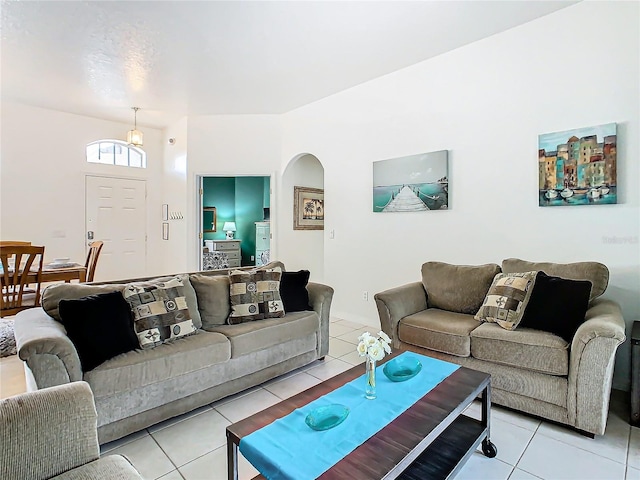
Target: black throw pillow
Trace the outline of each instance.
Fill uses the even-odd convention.
[[[592,283],[586,280],[571,280],[547,275],[540,270],[537,275],[532,293],[522,319],[519,326],[551,332],[561,337],[570,344],[577,329],[584,321],[588,306]]]
[[[285,312],[291,312],[313,310],[309,303],[309,295],[306,287],[311,273],[307,270],[301,270],[297,272],[282,272],[280,283],[280,295],[283,302]]]
[[[126,352],[139,348],[139,342],[134,330],[131,309],[119,290],[111,293],[92,295],[73,300],[60,300],[59,305],[60,317],[69,337],[75,346],[79,356],[83,372],[91,370],[109,359]]]

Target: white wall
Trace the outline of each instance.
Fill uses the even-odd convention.
[[[606,264],[612,272],[607,296],[621,302],[629,332],[632,321],[640,318],[639,179],[640,174],[639,27],[639,4],[635,2],[582,2],[545,17],[335,95],[284,115],[283,159],[288,159],[301,152],[311,152],[322,161],[325,171],[326,230],[335,229],[335,240],[325,239],[325,281],[336,290],[331,314],[376,325],[380,324],[371,293],[420,279],[420,264],[430,260],[464,264],[499,263],[507,257],[560,262],[592,260]],[[537,138],[539,134],[617,121],[619,205],[541,208],[537,204]],[[444,149],[449,151],[450,204],[447,212],[372,214],[372,161]],[[618,388],[629,388],[629,341],[618,352],[615,383]],[[365,290],[371,294],[368,303],[361,299]],[[283,251],[296,245],[283,243]]]
[[[166,128],[163,133],[164,157],[164,172],[161,199],[161,204],[167,204],[169,212],[181,212],[183,216],[187,214],[189,205],[187,193],[187,173],[188,167],[187,144],[188,118],[184,118]],[[162,249],[161,261],[164,273],[173,273],[187,271],[188,260],[186,247],[189,235],[186,218],[180,219],[168,219],[169,227],[169,239],[161,241]],[[158,223],[156,230],[161,231],[162,226]],[[170,138],[174,139],[174,144],[169,143]]]
[[[319,160],[311,154],[304,154],[298,157],[293,158],[282,175],[281,187],[279,191],[280,201],[280,212],[279,217],[282,221],[278,225],[279,244],[289,246],[280,249],[278,259],[283,261],[288,271],[297,271],[303,269],[310,270],[310,281],[324,283],[324,239],[327,230],[293,230],[294,206],[294,186],[301,186],[324,189],[324,170]]]
[[[160,130],[143,127],[148,168],[140,169],[86,163],[86,144],[96,140],[124,138],[131,125],[2,101],[2,108],[0,202],[0,235],[1,239],[28,240],[37,245],[45,245],[45,261],[58,257],[69,257],[78,262],[84,263],[86,253],[85,208],[85,175],[97,175],[143,179],[147,179],[147,274],[162,273],[161,266],[153,260],[161,257],[160,197],[163,162]],[[100,278],[98,269],[96,281]]]
[[[196,175],[217,176],[251,175],[260,176],[268,176],[279,170],[281,158],[281,118],[277,115],[220,115],[188,117],[188,153],[189,157],[187,179],[187,231],[197,232],[197,194]],[[186,246],[187,252],[187,269],[191,271],[198,269],[198,241],[188,241]],[[272,225],[277,225],[277,203],[272,195],[271,210]],[[272,240],[272,258],[277,258],[277,233]],[[277,192],[278,184],[271,186]]]

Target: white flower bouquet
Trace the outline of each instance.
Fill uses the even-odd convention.
[[[390,345],[391,341],[387,334],[382,331],[379,331],[376,337],[367,332],[364,333],[358,337],[359,342],[357,348],[359,356],[365,356],[375,361],[379,361],[383,359],[386,353],[391,353]]]

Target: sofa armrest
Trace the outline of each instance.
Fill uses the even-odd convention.
[[[400,348],[400,341],[398,335],[398,324],[401,319],[405,317],[427,309],[427,294],[421,282],[415,282],[397,287],[378,293],[374,296],[379,315],[382,330],[392,339],[392,344],[393,348]]]
[[[330,309],[334,291],[332,287],[317,283],[309,282],[307,286],[310,300],[310,305],[320,318],[320,325],[318,345],[318,359],[327,355],[329,348],[329,335],[330,313]]]
[[[52,318],[41,308],[35,308],[22,311],[16,317],[14,327],[17,346],[19,356],[27,365],[33,376],[38,389],[82,380],[82,371],[80,361],[75,347],[67,335],[63,325]]]
[[[604,435],[609,407],[609,401],[614,369],[616,349],[625,341],[625,324],[620,307],[615,301],[604,299],[597,299],[591,303],[587,312],[585,322],[578,328],[571,343],[567,405],[569,420],[576,428],[599,435]]]
[[[21,479],[50,478],[99,458],[99,448],[97,434],[97,415],[91,390],[88,384],[84,382],[73,383],[22,394],[0,401],[0,458],[2,462],[3,478]]]

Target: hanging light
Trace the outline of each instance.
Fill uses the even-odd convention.
[[[137,129],[137,112],[139,109],[139,107],[131,107],[134,111],[134,129],[127,132],[127,143],[136,147],[140,147],[143,146],[143,133]]]

